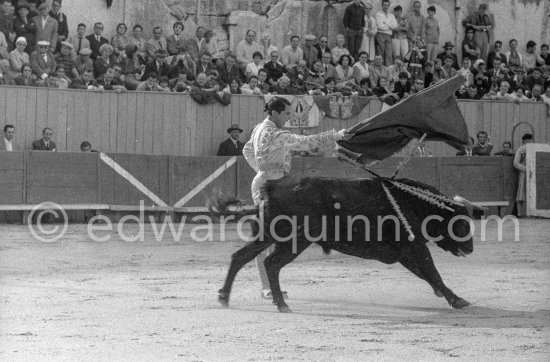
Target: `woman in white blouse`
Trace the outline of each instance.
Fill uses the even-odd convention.
[[[337,77],[336,82],[336,88],[339,89],[346,87],[354,87],[356,84],[353,76],[354,72],[351,66],[351,56],[346,54],[341,56],[338,67],[336,65],[336,73]]]
[[[246,73],[247,79],[251,77],[252,76],[258,76],[258,71],[263,68],[263,57],[261,52],[258,51],[253,53],[253,62],[247,64],[246,69]]]
[[[354,64],[353,69],[353,76],[356,83],[356,84],[360,84],[360,81],[365,78],[369,78],[370,74],[369,67],[367,63],[369,56],[367,52],[363,51],[361,51],[358,55],[358,57],[359,61]]]
[[[344,35],[340,34],[338,34],[335,38],[336,46],[331,50],[332,60],[334,64],[338,64],[340,60],[343,55],[350,55],[350,53],[348,49],[344,47],[345,39]]]

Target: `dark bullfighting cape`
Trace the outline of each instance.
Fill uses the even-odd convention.
[[[360,154],[360,160],[382,160],[394,154],[402,149],[413,139],[419,139],[426,133],[425,141],[442,141],[458,149],[462,145],[466,145],[468,141],[468,130],[455,98],[454,93],[465,80],[460,74],[448,80],[426,89],[407,98],[396,105],[368,119],[363,121],[348,129],[354,136],[348,140],[337,142],[340,146],[350,151]]]

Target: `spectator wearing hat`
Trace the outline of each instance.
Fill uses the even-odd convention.
[[[100,22],[96,22],[93,29],[93,33],[85,38],[89,41],[91,51],[92,49],[91,59],[95,61],[100,54],[99,50],[102,45],[110,43],[107,39],[101,35],[104,29],[104,25]]]
[[[60,44],[60,53],[55,55],[56,64],[64,66],[66,72],[66,76],[71,80],[77,78],[79,75],[78,71],[76,67],[76,64],[72,56],[73,46],[70,42],[66,41],[62,41]]]
[[[437,47],[439,46],[440,30],[438,22],[435,17],[436,9],[434,5],[428,7],[427,11],[428,15],[426,19],[426,34],[427,56],[427,60],[432,61],[436,58],[437,54]]]
[[[365,25],[365,15],[366,13],[361,0],[353,0],[352,4],[346,7],[343,19],[343,23],[345,30],[347,47],[350,52],[352,57],[356,58],[361,48],[361,47]]]
[[[50,53],[54,53],[57,45],[58,39],[58,23],[56,20],[49,16],[48,10],[48,6],[44,1],[37,6],[39,14],[32,19],[36,27],[36,34],[35,41],[45,41],[49,43],[50,47]]]
[[[10,52],[9,57],[10,67],[13,72],[18,74],[21,72],[21,68],[23,64],[28,64],[30,60],[28,53],[25,50],[27,46],[27,40],[23,37],[18,37],[15,43],[17,48]]]
[[[384,65],[388,66],[392,64],[393,60],[392,40],[391,37],[394,29],[398,27],[397,21],[394,15],[389,12],[390,0],[382,0],[382,10],[377,13],[375,17],[378,30],[376,36],[376,40],[377,54],[381,54],[384,60]]]
[[[56,64],[54,56],[50,51],[51,47],[49,42],[43,40],[37,41],[37,50],[30,54],[30,64],[32,68],[35,75],[43,80],[47,78],[50,73],[54,71]]]
[[[26,51],[28,54],[32,53],[35,49],[35,40],[36,24],[32,20],[32,18],[29,14],[29,6],[26,4],[22,4],[17,7],[17,15],[13,21],[14,30],[17,38],[24,37],[27,43]]]
[[[488,67],[489,70],[493,69],[494,65],[494,61],[495,59],[499,59],[502,65],[506,66],[507,65],[507,61],[506,57],[504,53],[502,53],[502,42],[499,40],[497,40],[494,45],[494,50],[490,52],[489,52],[487,61]]]
[[[316,38],[313,34],[308,34],[304,36],[305,42],[305,43],[302,48],[304,55],[304,60],[306,61],[308,69],[312,67],[314,62],[318,59],[318,51],[315,47],[313,42],[317,39]]]
[[[408,32],[409,46],[412,47],[414,41],[418,47],[423,47],[426,43],[426,36],[425,32],[426,26],[426,21],[425,17],[421,13],[421,9],[422,5],[420,0],[415,0],[412,7],[413,11],[408,14],[408,25],[409,27]]]
[[[443,47],[443,52],[439,53],[437,57],[443,61],[444,57],[449,55],[454,58],[453,64],[453,68],[457,69],[458,70],[459,69],[458,60],[457,54],[453,52],[454,47],[453,43],[448,41],[447,43],[446,41]]]
[[[76,59],[75,62],[75,66],[78,73],[80,77],[82,76],[85,70],[88,70],[93,72],[93,62],[90,57],[92,53],[91,49],[87,48],[82,48],[79,53],[79,55]]]
[[[58,41],[56,49],[56,52],[59,52],[61,48],[60,42],[64,41],[68,39],[69,30],[68,25],[67,18],[65,14],[61,12],[61,0],[53,0],[51,5],[52,9],[49,13],[49,16],[54,19],[58,22],[58,28],[57,32],[58,36]]]
[[[162,35],[162,28],[158,26],[153,29],[153,37],[147,41],[145,48],[150,61],[156,59],[156,51],[163,50],[167,51],[167,43],[166,39]]]
[[[178,21],[178,22],[174,23],[173,28],[173,34],[169,35],[166,39],[167,45],[167,50],[169,54],[173,56],[179,54],[179,49],[186,48],[186,42],[182,34],[184,27],[183,23]]]
[[[476,44],[479,49],[478,57],[484,60],[487,60],[489,50],[490,38],[490,32],[494,27],[494,23],[490,16],[486,13],[487,9],[487,4],[480,4],[478,10],[478,11],[468,16],[463,22],[463,26],[468,29],[472,29],[474,32],[472,39]],[[470,57],[472,59],[472,54],[469,51]]]
[[[156,73],[158,77],[166,76],[167,77],[172,78],[172,68],[168,64],[166,60],[169,54],[166,50],[158,50],[155,55],[155,59],[148,63],[146,67],[143,79],[147,79],[150,73]]]
[[[85,37],[86,31],[86,24],[80,23],[77,27],[77,34],[69,36],[67,41],[73,45],[73,49],[72,53],[73,59],[77,59],[82,49],[87,48],[91,50],[89,40]]]
[[[220,143],[218,151],[216,156],[242,156],[243,146],[244,148],[244,143],[239,140],[240,135],[243,131],[238,124],[234,124],[226,130],[230,137],[224,141]]]
[[[485,61],[483,58],[480,58],[481,51],[478,45],[474,39],[474,28],[467,28],[465,37],[462,43],[463,57],[469,57],[474,63],[477,59],[481,59]]]

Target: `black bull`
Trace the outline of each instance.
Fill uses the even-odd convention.
[[[290,178],[268,182],[263,191],[265,201],[260,209],[252,212],[263,215],[251,223],[253,239],[232,255],[231,263],[224,286],[219,292],[219,300],[222,305],[228,306],[230,292],[235,276],[242,267],[275,242],[275,249],[264,261],[274,301],[280,312],[290,312],[282,294],[279,281],[279,271],[314,242],[320,245],[327,254],[332,249],[341,253],[367,259],[375,259],[387,264],[399,263],[430,285],[437,296],[444,297],[453,308],[462,308],[470,303],[454,294],[443,282],[435,266],[427,245],[428,239],[438,240],[437,245],[459,257],[473,252],[473,242],[470,234],[469,211],[466,207],[448,204],[454,211],[444,209],[395,187],[390,182],[377,179],[362,179],[348,180],[325,178],[305,178],[297,181]],[[381,222],[383,217],[395,217],[396,213],[382,186],[382,181],[387,186],[409,224],[414,237],[411,242],[404,224],[388,220]],[[211,212],[218,215],[229,214],[245,215],[228,209],[239,200],[224,198],[219,194],[216,199],[210,200],[209,205]],[[440,195],[437,189],[421,183],[409,180],[398,180],[406,184],[427,190]],[[358,219],[360,215],[366,218],[370,224]],[[292,238],[286,242],[276,242]],[[296,222],[291,222],[293,216]]]

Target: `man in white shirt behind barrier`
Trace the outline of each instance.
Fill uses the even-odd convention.
[[[281,179],[288,175],[291,165],[291,151],[312,151],[320,146],[351,138],[352,134],[347,134],[345,129],[338,132],[333,130],[314,135],[305,136],[293,134],[288,131],[281,129],[291,116],[291,105],[289,101],[280,97],[273,97],[266,106],[268,117],[253,129],[250,140],[244,145],[243,154],[250,165],[257,173],[252,182],[251,188],[252,196],[255,205],[260,205],[262,201],[262,186],[269,180],[276,180]],[[264,264],[264,260],[272,250],[273,246],[262,253],[256,258],[262,284],[262,299],[272,299],[271,292]]]

